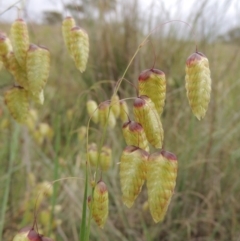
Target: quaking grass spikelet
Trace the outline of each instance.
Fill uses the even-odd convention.
[[[173,194],[176,182],[177,172],[177,165],[178,167],[177,159],[175,155],[169,152],[163,150],[154,153],[149,156],[147,163],[147,182],[148,200],[150,212],[153,218],[156,223],[163,220],[169,205],[171,198]]]
[[[93,117],[92,118],[91,120],[95,123],[97,124],[99,120],[98,106],[96,102],[93,100],[88,100],[86,104],[87,110],[89,117]]]
[[[127,104],[125,100],[120,100],[120,120],[121,118],[122,122],[126,122],[128,119],[129,109]]]
[[[112,152],[111,148],[107,146],[103,146],[101,150],[100,157],[100,167],[102,171],[106,171],[111,167],[112,161]]]
[[[113,112],[116,119],[119,117],[120,113],[120,109],[119,96],[116,94],[114,94],[111,98],[111,109]]]
[[[71,52],[73,56],[75,63],[76,67],[78,68],[81,73],[85,71],[88,59],[89,51],[89,40],[87,32],[83,29],[77,26],[76,26],[71,29],[70,37],[71,39]]]
[[[211,87],[211,81],[209,65],[208,59],[205,56],[205,55],[199,52],[196,52],[189,56],[186,62],[186,68],[185,85],[187,93],[188,100],[191,107],[193,113],[199,120],[203,119],[205,115],[210,101]]]
[[[13,241],[42,241],[42,236],[41,236],[31,227],[27,227],[23,228],[14,236]]]
[[[11,38],[14,52],[17,60],[20,66],[25,70],[26,64],[26,55],[29,45],[29,38],[27,26],[23,19],[16,19],[14,23],[12,24],[10,32],[11,32]]]
[[[9,54],[12,50],[12,47],[10,39],[4,34],[5,33],[0,32],[0,61],[3,62],[4,66],[8,71],[9,69],[9,65],[8,58]]]
[[[73,54],[71,50],[71,38],[70,33],[71,35],[71,30],[75,25],[75,20],[71,17],[69,16],[65,18],[62,23],[62,32],[65,44],[66,47],[70,56],[73,57]]]
[[[102,127],[103,127],[107,124],[110,128],[114,128],[116,124],[116,119],[111,109],[110,108],[110,103],[106,101],[104,102],[102,102],[99,106],[99,112],[98,110],[99,118],[99,122],[101,126]]]
[[[156,107],[157,111],[160,115],[162,114],[166,96],[166,81],[164,72],[160,70],[156,69],[147,69],[142,72],[139,76],[138,80],[139,90],[139,95],[145,95],[149,97],[154,103]]]
[[[149,151],[149,147],[145,132],[141,124],[130,120],[130,121],[125,122],[122,127],[123,135],[127,145],[131,145],[136,146],[146,151]]]
[[[102,181],[99,181],[96,185],[93,192],[93,198],[89,197],[88,200],[88,205],[91,209],[92,206],[92,216],[94,220],[100,228],[103,228],[107,219],[108,215],[108,192],[106,184]]]
[[[46,83],[49,75],[50,65],[50,55],[48,49],[32,44],[31,44],[27,52],[27,59],[26,64],[27,76],[29,84],[29,91],[30,91],[35,95],[39,95]]]
[[[5,102],[12,116],[16,121],[20,123],[24,123],[27,119],[29,111],[29,107],[28,96],[27,91],[20,87],[13,87],[13,88],[7,91],[6,91],[4,96]]]
[[[155,105],[148,96],[141,96],[137,98],[136,98],[134,102],[134,114],[136,121],[142,125],[145,131],[147,139],[152,146],[156,148],[161,148],[163,143],[164,133],[159,115],[156,110]]]
[[[145,151],[135,146],[127,146],[124,150],[121,157],[120,168],[120,179],[122,194],[123,203],[129,208],[132,206],[139,193],[140,193],[143,185],[146,178],[146,164],[148,157],[149,154]]]
[[[95,167],[97,166],[98,156],[98,151],[96,143],[90,143],[88,146],[88,159],[91,165],[91,166]]]

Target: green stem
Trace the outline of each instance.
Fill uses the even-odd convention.
[[[3,229],[5,217],[8,201],[10,191],[11,179],[13,170],[14,162],[18,148],[18,139],[20,130],[19,125],[14,122],[12,125],[12,130],[9,148],[9,163],[5,185],[6,188],[5,188],[2,205],[0,221],[0,241],[2,241],[3,233]]]

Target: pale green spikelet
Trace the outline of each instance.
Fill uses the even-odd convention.
[[[5,33],[0,32],[0,59],[6,69],[9,70],[9,66],[8,59],[9,55],[12,50],[12,47],[10,39],[7,37]]]
[[[147,139],[151,145],[155,147],[156,148],[161,148],[163,143],[164,133],[159,115],[157,112],[155,105],[148,96],[139,96],[141,97],[136,98],[134,102],[134,115],[136,119],[136,121],[142,125],[146,134]]]
[[[156,223],[162,221],[164,218],[167,210],[176,185],[177,169],[178,165],[176,156],[169,152],[163,150],[154,153],[149,156],[147,163],[147,172],[146,177],[147,181],[148,201],[150,212],[153,218]]]
[[[87,110],[89,117],[93,117],[90,119],[95,123],[97,124],[99,120],[98,106],[96,102],[93,100],[88,100],[86,104]]]
[[[12,116],[16,121],[20,123],[24,123],[27,119],[29,111],[29,107],[28,96],[27,91],[20,87],[13,87],[13,88],[5,92],[4,99],[5,97],[5,102]]]
[[[202,53],[198,52],[197,52],[195,53],[194,53],[190,56],[189,57],[186,62],[186,68],[185,85],[187,93],[188,100],[191,107],[193,113],[199,120],[203,119],[205,115],[210,101],[211,89],[211,81],[209,65],[208,59]]]
[[[69,16],[65,18],[62,23],[62,34],[64,39],[65,45],[67,49],[70,56],[73,57],[73,54],[71,50],[71,30],[75,25],[75,20],[71,17]]]
[[[130,121],[125,122],[122,127],[123,135],[127,145],[131,145],[136,146],[146,151],[149,151],[149,147],[145,132],[141,124],[130,120]]]
[[[83,29],[77,26],[76,26],[71,29],[70,38],[71,36],[71,52],[73,56],[75,63],[76,67],[78,68],[80,72],[84,72],[85,71],[88,59],[89,51],[89,40],[87,32]]]
[[[105,127],[105,126],[107,122],[107,126],[111,128],[114,128],[116,124],[116,119],[113,113],[110,109],[110,103],[106,101],[104,102],[102,102],[99,106],[99,112],[98,110],[99,116],[99,122],[101,126],[101,127]]]
[[[88,146],[88,158],[87,160],[91,163],[89,164],[93,167],[96,167],[97,166],[98,156],[98,151],[96,143],[90,143]]]
[[[43,241],[43,236],[38,234],[32,227],[27,227],[23,228],[14,236],[13,241]]]
[[[127,146],[124,150],[121,156],[120,169],[120,179],[122,194],[123,203],[129,208],[132,206],[139,193],[140,193],[143,185],[146,178],[146,164],[148,157],[149,154],[145,151],[135,146]]]
[[[121,118],[122,122],[126,122],[128,119],[129,109],[127,104],[125,100],[120,100],[120,120]]]
[[[90,208],[92,205],[92,216],[97,225],[101,228],[104,228],[108,215],[108,204],[109,200],[108,199],[108,192],[106,184],[102,181],[99,181],[96,185],[93,192],[93,198],[88,198],[88,204]],[[93,202],[92,204],[90,203]]]
[[[102,171],[108,171],[111,166],[112,162],[112,152],[111,148],[107,146],[103,146],[101,150],[100,157],[100,167]]]
[[[11,32],[11,37],[13,48],[14,53],[18,62],[21,67],[21,68],[25,69],[26,67],[26,55],[29,45],[29,38],[27,26],[23,19],[16,19],[14,23],[12,24],[10,32]]]
[[[31,44],[27,52],[27,59],[26,64],[27,76],[29,84],[29,91],[30,91],[35,95],[39,95],[46,83],[49,75],[50,65],[50,55],[48,50],[44,47],[37,46],[33,44]]]
[[[145,95],[149,97],[154,103],[156,107],[157,111],[160,115],[162,114],[166,96],[166,80],[164,72],[160,70],[156,69],[147,69],[140,74],[138,79],[139,89],[139,95]]]
[[[116,94],[114,94],[111,98],[111,109],[116,119],[119,117],[120,113],[120,109],[119,96]]]

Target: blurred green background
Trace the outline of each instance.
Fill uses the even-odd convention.
[[[165,72],[167,80],[167,98],[162,120],[165,133],[164,148],[176,154],[179,162],[179,168],[176,189],[165,219],[162,223],[154,224],[148,211],[144,209],[144,204],[147,199],[146,186],[130,210],[122,205],[119,179],[119,156],[126,145],[121,133],[121,123],[118,119],[117,126],[112,130],[108,130],[105,143],[111,146],[113,153],[113,166],[107,173],[103,173],[103,180],[107,183],[110,198],[109,217],[104,229],[100,229],[92,222],[90,240],[139,241],[191,241],[240,241],[240,113],[239,109],[240,97],[240,20],[227,17],[228,7],[234,8],[240,17],[240,5],[232,1],[192,1],[188,4],[184,1],[179,1],[172,4],[173,10],[167,8],[164,1],[155,1],[143,8],[143,1],[88,0],[63,3],[64,12],[44,11],[42,21],[30,21],[26,11],[20,14],[28,24],[31,42],[47,46],[51,53],[51,70],[49,79],[45,89],[45,102],[43,106],[32,105],[34,131],[30,131],[28,127],[16,124],[10,116],[5,106],[3,96],[5,91],[14,84],[13,77],[3,68],[0,73],[0,234],[1,240],[11,240],[20,228],[32,224],[34,207],[38,193],[44,188],[44,182],[61,178],[75,176],[83,180],[65,180],[56,184],[55,188],[44,198],[39,206],[38,224],[39,230],[58,240],[78,241],[84,186],[84,164],[86,152],[86,138],[80,138],[79,127],[87,125],[86,100],[93,99],[99,102],[110,99],[116,82],[122,75],[137,48],[151,30],[156,28],[149,40],[142,48],[132,63],[126,75],[127,80],[137,86],[138,75],[144,70],[152,67],[156,56],[155,67]],[[205,118],[199,122],[192,114],[185,94],[185,62],[188,56],[194,52],[196,43],[199,51],[204,53],[209,59],[212,79],[212,90],[211,101]],[[79,26],[87,30],[90,40],[90,56],[86,72],[82,74],[76,69],[73,61],[66,51],[61,33],[61,23],[63,18],[69,15],[73,16]],[[124,80],[118,94],[123,98],[136,96],[136,89]],[[91,123],[89,141],[99,143],[103,132],[99,126]],[[1,21],[0,30],[10,34],[10,23]],[[192,28],[180,22],[176,22],[162,26],[161,24],[172,19],[180,19],[190,24]],[[112,80],[96,88],[90,91],[90,87],[102,80]],[[132,116],[132,101],[128,101],[131,118]],[[27,1],[20,5],[26,8]],[[53,203],[56,211],[50,210]],[[15,7],[16,19],[18,14]]]

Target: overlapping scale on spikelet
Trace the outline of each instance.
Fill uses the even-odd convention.
[[[145,96],[141,96],[137,98],[136,98],[134,102],[134,114],[136,121],[142,125],[145,131],[147,139],[151,145],[155,147],[156,148],[161,148],[163,143],[164,133],[161,121],[154,104],[149,97]]]
[[[166,96],[166,80],[164,72],[160,70],[156,69],[147,69],[142,72],[139,76],[138,81],[139,95],[145,95],[149,97],[154,103],[156,107],[157,111],[160,115],[162,114]]]
[[[3,64],[7,70],[9,70],[9,66],[8,59],[9,54],[12,50],[12,47],[10,39],[7,37],[5,33],[0,32],[0,60]]]
[[[200,52],[196,52],[189,56],[186,62],[186,68],[185,85],[187,93],[188,100],[192,110],[193,114],[200,120],[205,116],[210,100],[211,88],[211,81],[209,65],[208,59],[201,53]]]
[[[106,101],[104,102],[102,102],[99,106],[99,112],[98,110],[99,118],[99,122],[101,126],[101,127],[105,127],[105,126],[107,122],[107,126],[111,128],[114,128],[116,124],[116,119],[113,113],[110,109],[110,103]]]
[[[93,100],[88,100],[86,104],[88,114],[92,121],[97,124],[99,120],[98,106],[97,102],[96,102]]]
[[[27,91],[22,88],[18,87],[15,87],[5,92],[4,99],[5,97],[5,102],[12,116],[16,121],[20,123],[24,123],[27,119],[28,114],[29,110],[29,106],[28,97]]]
[[[101,150],[100,157],[100,167],[102,171],[106,171],[111,167],[112,161],[112,151],[110,147],[108,146],[103,146]]]
[[[14,52],[10,52],[8,58],[9,70],[14,77],[17,83],[26,90],[30,89],[29,88],[29,85],[27,76],[26,72],[19,64],[17,60]]]
[[[26,64],[27,76],[29,84],[29,90],[35,95],[39,95],[46,83],[49,75],[50,65],[50,56],[49,52],[45,47],[41,47],[33,44],[31,44],[27,52],[27,59]]]
[[[120,102],[119,96],[116,94],[114,94],[111,98],[111,110],[113,113],[116,119],[119,117],[120,113],[120,105],[119,100]]]
[[[96,185],[94,189],[93,196],[93,198],[89,197],[88,200],[88,206],[91,207],[92,207],[92,217],[99,227],[103,228],[106,222],[108,215],[108,192],[106,184],[102,181],[99,181]]]
[[[129,109],[127,104],[125,100],[120,100],[120,120],[121,118],[122,122],[126,122],[128,119]]]
[[[163,150],[154,153],[149,156],[147,163],[147,172],[146,176],[147,182],[148,200],[150,212],[153,218],[156,223],[163,220],[169,205],[171,198],[173,194],[176,182],[177,172],[177,159],[175,155],[169,152]]]
[[[29,39],[27,26],[23,19],[16,19],[14,23],[12,24],[10,32],[11,32],[11,38],[14,52],[17,60],[21,68],[25,69],[26,65],[26,55],[29,45]]]
[[[148,157],[148,153],[145,151],[135,146],[127,146],[123,151],[122,156],[121,154],[120,171],[120,179],[122,194],[123,203],[129,208],[132,206],[139,193],[140,193],[143,185],[146,178],[146,164]]]
[[[73,57],[73,53],[71,51],[71,37],[70,32],[71,34],[71,30],[75,25],[75,20],[71,17],[69,16],[65,18],[62,23],[62,34],[64,39],[65,45],[67,48],[68,52],[71,57]]]
[[[89,51],[89,40],[87,32],[83,29],[77,26],[76,26],[72,28],[70,32],[71,46],[71,52],[73,56],[75,63],[76,67],[78,68],[80,72],[84,72],[85,71],[88,59]]]
[[[141,124],[131,120],[126,122],[125,122],[122,127],[123,135],[127,145],[131,145],[136,146],[146,151],[149,151],[149,147],[145,132]]]
[[[0,56],[5,55],[6,55],[10,52],[12,51],[12,47],[10,39],[7,37],[5,33],[1,32],[0,33]]]

